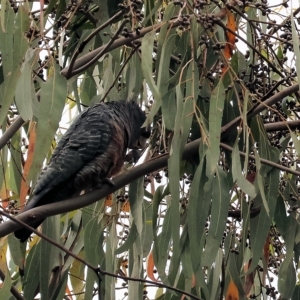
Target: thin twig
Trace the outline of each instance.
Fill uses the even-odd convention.
[[[289,169],[289,168],[276,163],[272,161],[267,160],[262,158],[260,158],[260,162],[266,165],[268,165],[278,169],[282,171],[289,172],[287,173],[293,174],[299,176],[300,176],[300,172],[295,170]],[[232,152],[233,150],[233,148],[224,143],[220,143],[220,146],[223,148],[228,150]],[[239,151],[239,154],[244,157],[246,157],[246,154],[243,152]],[[247,155],[249,156],[247,157],[255,160],[255,156],[251,155]]]
[[[97,274],[99,273],[97,272],[103,273],[101,269],[99,267],[95,267],[80,257],[71,252],[70,250],[64,247],[53,240],[49,238],[45,235],[39,232],[39,231],[32,227],[15,217],[14,217],[7,213],[2,210],[0,210],[0,214],[15,222],[25,228],[28,229],[51,244],[55,246],[66,253],[74,258],[84,264],[91,269]]]
[[[125,12],[122,10],[118,12],[113,16],[96,29],[83,41],[81,43],[75,52],[71,59],[71,61],[68,70],[67,76],[69,76],[73,69],[74,64],[78,56],[82,51],[88,42],[97,34],[108,26],[116,19],[121,16]]]
[[[100,102],[104,101],[111,90],[114,86],[123,70],[135,52],[137,51],[138,47],[138,46],[134,48],[133,48],[131,52],[121,67],[118,73],[115,77],[115,79],[113,83],[111,85],[107,91],[104,95],[99,102]]]
[[[0,210],[0,214],[21,225],[32,231],[37,235],[48,242],[66,253],[82,263],[88,267],[95,272],[100,282],[101,280],[100,274],[103,275],[111,276],[112,277],[130,281],[140,282],[152,284],[177,292],[190,297],[197,300],[202,300],[201,298],[197,297],[194,295],[177,288],[161,283],[148,280],[141,278],[136,278],[118,275],[110,272],[104,271],[99,267],[95,267],[80,257],[73,253],[68,249],[49,238],[30,226],[5,212]],[[25,299],[21,298],[19,298],[23,300]]]
[[[103,47],[99,53],[95,55],[92,59],[82,66],[76,69],[72,72],[71,72],[68,71],[70,77],[70,74],[72,73],[74,76],[74,73],[78,74],[82,72],[88,68],[92,65],[104,54],[108,52],[108,50],[113,43],[119,36],[123,29],[126,23],[128,23],[128,20],[126,19],[124,20],[123,20],[120,26],[114,35],[108,43]],[[68,79],[69,77],[66,76]]]
[[[274,95],[265,101],[259,104],[260,105],[254,108],[255,109],[250,109],[247,114],[248,119],[252,118],[270,106],[282,100],[286,97],[298,91],[299,89],[299,84],[295,84]],[[233,128],[237,127],[241,121],[241,117],[238,117],[233,120],[221,128],[222,136]]]

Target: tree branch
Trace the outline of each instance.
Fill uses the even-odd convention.
[[[22,118],[21,116],[18,116],[14,122],[11,125],[4,133],[0,139],[0,150],[6,145],[13,136],[20,128],[25,122]]]
[[[190,297],[196,300],[204,300],[190,293],[180,289],[158,282],[156,282],[141,278],[137,278],[117,275],[117,274],[105,271],[102,270],[99,266],[95,267],[68,249],[49,238],[41,233],[35,229],[29,226],[25,223],[21,221],[16,217],[13,217],[6,213],[0,210],[0,214],[12,220],[11,221],[28,228],[51,244],[55,246],[66,253],[82,263],[88,267],[95,272],[99,280],[99,287],[101,279],[100,273],[102,276],[104,275],[125,280],[139,282],[148,283],[174,291]],[[17,298],[15,299],[24,300],[24,298],[15,297]],[[2,277],[1,270],[0,271],[0,277]],[[15,289],[12,285],[11,289]]]
[[[110,194],[114,192],[133,181],[145,175],[166,167],[168,162],[169,153],[157,157],[129,170],[114,178],[114,186],[104,183],[101,189],[96,189],[86,194],[80,196],[34,208],[24,212],[14,218],[28,224],[35,221],[46,217],[53,216],[58,214],[70,212],[70,211],[82,208],[108,196]],[[10,221],[6,221],[0,225],[0,237],[3,237],[22,227],[20,224],[16,224],[16,222]],[[200,144],[201,138],[200,138],[186,145],[181,159],[187,159],[192,155],[197,152]],[[300,176],[300,172],[293,170],[275,163],[261,158],[261,162],[290,173],[295,174]],[[231,151],[231,147],[225,144],[221,143],[220,146]],[[244,153],[240,152],[240,155],[245,155]],[[248,157],[252,158],[254,157],[250,156]]]
[[[266,165],[268,165],[278,169],[282,171],[290,173],[295,175],[300,176],[300,172],[295,170],[289,169],[289,168],[276,163],[272,161],[267,160],[262,158],[260,158],[260,162]],[[220,146],[223,148],[228,150],[232,152],[233,150],[233,148],[226,144],[222,143],[220,143]],[[253,155],[248,155],[248,158],[255,160],[255,156]],[[239,154],[244,157],[246,157],[246,154],[243,152],[239,151]]]
[[[300,120],[295,120],[297,121],[285,121],[272,123],[264,124],[264,126],[267,132],[276,131],[288,130],[289,128],[291,129],[295,129],[300,128]]]
[[[151,31],[159,32],[161,27],[166,23],[160,23],[155,25],[147,27],[135,32],[131,32],[131,36],[127,37],[122,37],[114,41],[111,45],[107,44],[100,47],[84,55],[75,61],[71,67],[73,69],[69,72],[69,67],[64,68],[61,72],[61,75],[68,79],[80,73],[84,70],[84,66],[89,66],[89,62],[95,59],[96,56],[98,59],[105,54],[119,47],[124,45],[129,44],[134,41],[141,38]],[[182,21],[177,17],[173,20],[168,21],[168,29],[175,27],[177,27],[182,24]],[[224,16],[223,10],[221,10],[213,15],[216,17],[222,19],[226,18],[226,13]],[[230,5],[236,5],[236,1],[229,1],[233,4]],[[191,18],[194,15],[190,15]]]
[[[248,113],[247,112],[247,117],[248,119],[252,118],[270,106],[284,99],[284,97],[288,96],[298,91],[299,89],[299,84],[295,84],[274,95],[265,101],[261,103],[256,107],[254,109],[250,109]],[[242,117],[238,117],[233,120],[224,126],[222,127],[221,131],[222,135],[226,134],[230,130],[235,127],[237,127],[242,120]]]
[[[101,56],[121,46],[125,45],[142,37],[149,32],[153,31],[157,32],[163,24],[158,24],[156,25],[147,27],[143,29],[141,29],[138,33],[134,31],[130,37],[122,37],[116,40],[108,47],[107,46],[108,44],[102,46],[84,55],[78,59],[74,62],[72,72],[69,72],[69,67],[64,68],[60,74],[68,79],[75,75],[76,75],[82,72],[82,67],[86,65],[96,57],[99,56],[98,59],[100,58],[99,53],[101,53]],[[176,22],[170,23],[170,27],[174,27],[178,26],[182,23],[178,21]]]

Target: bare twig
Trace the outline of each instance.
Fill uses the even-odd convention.
[[[269,132],[274,131],[279,131],[291,129],[300,129],[300,120],[295,120],[297,121],[285,121],[272,123],[264,124],[265,129]]]
[[[115,20],[121,16],[125,12],[122,10],[118,12],[113,16],[96,29],[83,41],[81,43],[75,52],[71,59],[71,61],[68,70],[67,76],[69,76],[73,69],[74,64],[76,60],[76,59],[88,42],[97,34],[112,23]]]
[[[103,102],[106,98],[109,93],[116,83],[120,75],[125,67],[128,63],[131,58],[136,51],[137,51],[138,47],[134,47],[136,48],[133,48],[131,52],[125,61],[122,65],[118,73],[115,77],[115,79],[104,95],[99,102]]]
[[[76,73],[77,74],[82,72],[88,68],[93,64],[103,55],[108,52],[108,50],[113,43],[119,36],[123,29],[125,25],[128,21],[127,19],[124,19],[120,26],[114,35],[111,39],[103,48],[101,46],[101,51],[94,56],[91,60],[85,63],[85,64],[78,68],[74,70],[74,72],[68,72],[68,73],[72,73],[74,76],[74,73]],[[68,78],[70,77],[65,76]]]
[[[300,176],[300,172],[295,170],[289,169],[289,168],[276,163],[272,161],[267,160],[262,158],[260,158],[260,162],[266,165],[268,165],[278,169],[282,171],[289,172],[287,173],[293,174],[299,176]],[[220,143],[220,146],[223,148],[228,150],[232,152],[233,150],[233,148],[224,143]],[[239,154],[244,157],[246,157],[246,154],[243,152],[239,151]],[[255,160],[255,156],[251,155],[247,155],[249,156],[247,157]]]
[[[8,218],[13,222],[14,222],[21,226],[26,228],[32,231],[37,235],[66,253],[82,263],[93,270],[94,272],[98,274],[98,272],[103,273],[98,267],[95,267],[80,257],[76,255],[68,249],[64,247],[40,232],[39,231],[20,220],[18,218],[14,217],[7,213],[2,210],[0,210],[0,214]]]
[[[25,122],[22,118],[21,116],[18,116],[14,122],[11,125],[5,132],[0,139],[0,149],[2,149],[13,136],[21,127]]]
[[[61,71],[61,74],[68,79],[75,75],[81,73],[85,68],[82,67],[86,66],[91,60],[95,61],[95,56],[98,59],[103,55],[112,50],[124,45],[129,44],[134,41],[142,37],[148,33],[152,31],[158,32],[163,24],[157,24],[155,25],[144,28],[137,32],[132,32],[131,36],[127,37],[123,37],[116,39],[113,43],[104,45],[92,51],[81,57],[74,62],[73,71],[69,73],[69,67],[67,67]],[[181,23],[181,21],[169,21],[169,28],[178,27]]]
[[[104,271],[99,267],[95,267],[80,257],[69,250],[41,233],[37,230],[31,227],[25,223],[17,219],[17,217],[13,217],[3,211],[0,211],[0,214],[8,218],[13,222],[15,222],[22,226],[27,228],[33,231],[34,233],[42,238],[51,244],[63,251],[75,259],[79,261],[88,267],[95,272],[100,282],[101,280],[100,274],[110,276],[116,278],[120,278],[120,279],[133,281],[153,284],[182,294],[190,297],[197,300],[202,300],[202,299],[194,295],[177,288],[161,283],[148,280],[141,278],[136,278],[124,276],[117,275],[117,274],[105,271]],[[23,300],[23,298],[19,298],[17,299],[22,299]],[[0,275],[1,277],[1,272]]]
[[[250,109],[247,115],[248,119],[252,118],[270,106],[284,99],[284,97],[288,96],[298,91],[299,89],[299,84],[295,84],[274,95],[265,101],[261,103],[256,107],[254,109]],[[238,126],[241,121],[241,117],[238,117],[233,120],[224,126],[223,126],[221,130],[222,134],[223,135],[230,130],[235,127]]]

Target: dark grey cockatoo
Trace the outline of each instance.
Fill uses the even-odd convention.
[[[89,190],[101,186],[101,182],[108,178],[119,173],[124,163],[127,148],[134,149],[139,149],[143,148],[150,133],[146,128],[141,128],[146,118],[144,113],[136,103],[132,101],[122,101],[118,102],[110,102],[97,104],[87,109],[77,117],[61,139],[56,147],[48,164],[42,172],[33,191],[33,197],[25,208],[27,210],[39,206],[67,199],[77,195],[84,190]],[[15,236],[23,242],[30,236],[32,232],[24,227],[15,232]],[[39,220],[30,224],[32,227],[37,228],[44,220]]]

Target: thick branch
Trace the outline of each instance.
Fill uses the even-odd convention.
[[[276,94],[271,97],[265,101],[261,103],[256,107],[254,109],[250,109],[250,110],[247,114],[247,118],[250,119],[257,115],[258,114],[272,105],[282,100],[286,97],[298,91],[299,89],[299,84],[294,84],[296,85],[291,86]],[[238,117],[233,120],[221,128],[222,135],[226,133],[233,128],[238,126],[242,120],[242,117]]]
[[[295,120],[297,121],[286,121],[271,123],[265,124],[264,126],[267,132],[275,131],[279,131],[291,129],[299,129],[300,127],[300,120]]]
[[[164,23],[160,23],[155,25],[144,28],[137,32],[132,32],[130,37],[122,37],[116,40],[110,45],[106,44],[90,52],[76,60],[71,67],[73,69],[69,72],[69,67],[67,67],[61,71],[61,75],[62,75],[68,79],[82,72],[84,66],[89,66],[89,62],[93,60],[93,59],[99,55],[98,59],[105,54],[123,45],[127,45],[136,40],[141,38],[151,31],[159,32]],[[170,20],[168,25],[168,29],[170,28],[177,27],[183,23],[179,18],[175,18],[174,20]],[[214,14],[214,16],[223,19],[227,16],[224,14],[224,10],[220,10],[220,11]],[[230,5],[235,5],[237,1],[229,1],[233,4]],[[99,57],[100,52],[101,54]]]
[[[107,44],[100,47],[84,55],[75,61],[72,68],[72,72],[69,72],[69,67],[67,67],[61,71],[61,75],[62,75],[68,79],[75,75],[76,75],[82,72],[82,67],[86,65],[97,56],[101,53],[101,56],[119,47],[130,43],[142,37],[148,33],[152,31],[158,32],[163,24],[158,24],[156,25],[147,27],[143,29],[138,32],[132,32],[131,37],[122,37],[116,40],[107,48]],[[181,21],[171,22],[169,27],[175,27],[180,25]]]
[[[67,212],[84,207],[104,198],[119,189],[133,181],[145,175],[166,167],[168,162],[169,154],[167,153],[158,157],[148,161],[114,178],[115,187],[104,183],[102,189],[96,189],[88,193],[81,196],[50,204],[45,205],[31,209],[17,216],[16,219],[29,224],[34,221],[47,217]],[[3,237],[11,233],[20,228],[21,226],[12,221],[6,221],[0,225],[0,237]],[[187,159],[192,155],[197,152],[201,140],[200,138],[186,145],[183,154],[182,158]],[[264,159],[260,159],[262,163],[267,164],[280,169],[300,176],[300,172],[295,171],[282,166],[273,162],[268,161]],[[232,151],[232,148],[224,144],[221,144],[222,147]],[[240,152],[240,155],[245,155],[244,153]]]

